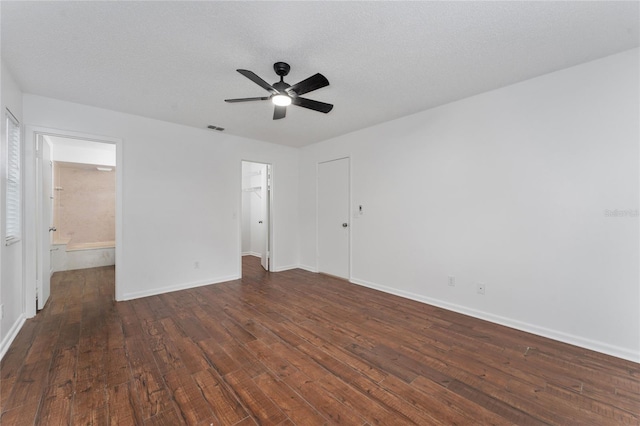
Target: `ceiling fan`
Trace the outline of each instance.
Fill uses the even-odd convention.
[[[232,103],[265,100],[271,100],[275,106],[273,119],[275,120],[284,118],[286,114],[286,107],[291,104],[328,114],[332,109],[334,105],[301,97],[300,95],[310,92],[329,85],[329,82],[322,74],[318,73],[292,86],[283,81],[284,76],[288,75],[290,68],[289,64],[282,62],[276,62],[274,65],[274,71],[280,77],[280,81],[270,85],[250,70],[238,69],[237,71],[272,94],[270,96],[246,98],[226,99],[224,101]]]

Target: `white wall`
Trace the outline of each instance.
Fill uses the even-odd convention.
[[[242,240],[241,244],[242,250],[242,255],[252,255],[255,254],[251,252],[251,243],[252,239],[251,232],[251,201],[252,193],[248,192],[243,192],[242,197],[242,213],[241,236]]]
[[[116,167],[116,146],[112,144],[94,142],[74,139],[70,139],[53,136],[45,136],[45,139],[49,140],[53,147],[52,153],[53,161],[60,162],[68,162],[85,164],[100,165]]]
[[[5,245],[6,230],[4,221],[6,180],[5,143],[7,133],[5,115],[6,108],[9,108],[19,121],[23,124],[22,92],[5,65],[1,64],[0,108],[1,128],[1,140],[2,152],[0,164],[0,197],[1,201],[0,216],[1,227],[0,246],[0,302],[3,306],[4,315],[0,322],[0,359],[4,354],[25,320],[25,314],[23,287],[22,260],[23,240],[9,246]]]
[[[122,254],[116,259],[118,271],[117,298],[127,299],[189,287],[240,278],[240,257],[241,159],[273,163],[274,229],[274,249],[273,264],[277,271],[298,265],[297,196],[298,157],[296,149],[242,138],[204,129],[198,129],[92,107],[31,95],[24,95],[24,121],[33,125],[122,139],[123,161],[117,165],[122,174]]]
[[[263,183],[266,179],[267,168],[265,164],[252,163],[252,168],[254,172],[259,174],[252,176],[252,188],[260,187],[260,189],[252,193],[251,200],[251,252],[259,254],[261,257],[265,250],[268,222],[266,218],[265,199],[268,195],[267,188]]]
[[[364,214],[352,219],[352,281],[628,359],[640,361],[639,221],[639,117],[638,50],[632,50],[339,137],[301,149],[299,181],[301,266],[316,270],[316,163],[350,155],[352,163],[352,213],[362,204]],[[630,209],[635,216],[607,217],[604,210]],[[477,282],[486,283],[486,295],[476,293]],[[456,287],[447,286],[447,275],[456,277]]]
[[[268,224],[265,215],[265,205],[263,201],[265,196],[267,196],[267,191],[262,182],[267,170],[266,164],[247,162],[243,162],[243,188],[252,190],[243,192],[243,208],[242,213],[243,219],[242,234],[243,244],[242,253],[248,255],[261,256],[265,246],[266,231]]]

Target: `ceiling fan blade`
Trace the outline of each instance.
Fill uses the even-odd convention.
[[[256,101],[263,100],[267,100],[270,98],[268,97],[254,97],[250,98],[243,98],[229,99],[225,99],[225,102],[233,103],[240,102]]]
[[[317,111],[327,113],[331,111],[334,105],[326,103],[305,98],[299,97],[293,97],[292,100],[292,104]]]
[[[329,81],[322,74],[318,73],[288,88],[286,92],[293,91],[298,95],[301,95],[318,89],[329,85]]]
[[[286,107],[284,106],[275,106],[274,110],[274,114],[273,119],[275,120],[284,118],[286,115]]]
[[[237,69],[237,71],[246,77],[266,90],[273,94],[278,94],[279,92],[273,87],[254,73],[252,71],[241,69]]]

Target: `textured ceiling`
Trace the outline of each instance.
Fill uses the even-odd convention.
[[[25,92],[203,128],[210,124],[226,128],[227,133],[293,146],[302,146],[638,46],[639,42],[639,2],[261,2],[18,2],[0,1],[2,59]],[[225,104],[224,98],[264,96],[268,93],[235,71],[238,67],[251,70],[272,84],[278,80],[271,66],[277,61],[286,61],[293,67],[286,81],[292,84],[320,71],[332,84],[304,96],[336,105],[328,115],[290,105],[284,120],[272,121],[273,108],[269,102]]]

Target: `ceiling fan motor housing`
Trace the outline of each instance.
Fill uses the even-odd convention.
[[[289,84],[283,81],[281,81],[274,83],[273,86],[276,90],[282,94],[292,95],[291,94],[293,93],[287,93],[286,90],[287,88],[292,87]]]
[[[290,65],[284,62],[276,62],[273,67],[276,74],[281,77],[287,76],[290,70]]]

